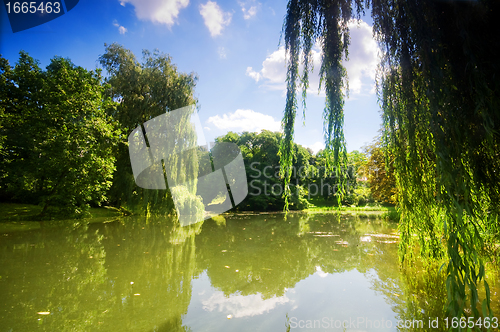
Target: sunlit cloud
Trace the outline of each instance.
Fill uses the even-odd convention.
[[[257,82],[262,81],[264,86],[272,90],[284,90],[285,88],[286,71],[285,60],[285,51],[284,47],[280,47],[277,51],[275,51],[268,56],[262,63],[262,67],[259,71],[255,71],[252,67],[247,67],[246,74]]]
[[[260,3],[259,3],[254,0],[250,0],[245,2],[241,1],[239,3],[241,7],[243,14],[244,19],[247,20],[251,18],[256,15],[259,7],[260,7]]]
[[[349,59],[343,63],[347,71],[349,80],[349,91],[351,96],[363,93],[375,94],[374,84],[377,65],[379,61],[378,48],[377,44],[372,35],[372,28],[365,21],[351,21],[349,25],[351,37],[351,43],[349,49]],[[264,87],[273,90],[285,90],[286,71],[285,48],[281,47],[266,57],[260,70],[256,70],[252,67],[247,67],[246,74]],[[318,93],[319,83],[319,71],[321,67],[321,63],[322,53],[318,44],[316,44],[311,51],[311,56],[313,72],[309,74],[309,86],[308,93],[314,95]],[[303,56],[301,56],[299,70],[302,74],[303,70]]]
[[[247,131],[250,132],[258,132],[264,129],[272,131],[281,131],[281,122],[276,120],[272,116],[249,110],[239,109],[232,113],[226,113],[221,116],[217,115],[207,119],[206,123],[211,124],[217,128],[223,130],[239,132]]]
[[[199,7],[200,9],[200,13],[204,20],[205,24],[209,30],[212,37],[217,36],[221,34],[223,28],[228,25],[231,21],[232,14],[228,12],[223,12],[222,10],[216,2],[208,1],[205,5],[201,4]]]
[[[116,20],[112,22],[115,27],[118,27],[118,30],[120,34],[125,34],[128,30],[123,26],[121,26]]]
[[[310,148],[315,154],[319,151],[324,149],[325,147],[325,146],[324,142],[323,142],[318,141],[311,145],[305,145],[306,148]]]
[[[287,303],[291,301],[286,295],[279,297],[274,296],[268,299],[263,299],[261,294],[255,294],[243,296],[244,295],[233,295],[226,297],[223,292],[216,292],[208,299],[202,302],[203,310],[208,311],[214,311],[223,312],[226,314],[230,314],[235,318],[250,317],[267,313],[276,308],[276,306]]]
[[[135,12],[138,19],[150,21],[156,23],[164,24],[170,27],[175,23],[175,21],[179,14],[180,10],[188,6],[190,0],[123,0],[119,2],[122,6],[126,3],[131,3],[135,8]]]
[[[225,48],[223,47],[219,47],[218,50],[219,58],[224,59],[228,58],[227,57],[227,54]]]
[[[252,67],[247,67],[246,74],[246,75],[251,77],[252,78],[257,82],[262,78],[262,75],[258,72],[254,71]]]
[[[262,81],[262,86],[271,90],[285,90],[286,86],[285,82],[286,78],[286,64],[285,60],[286,56],[284,47],[281,47],[272,53],[263,61],[261,71],[256,71],[251,67],[247,67],[246,75],[252,78],[257,82]],[[309,93],[317,93],[319,85],[319,70],[321,63],[321,54],[318,49],[312,49],[311,54],[313,72],[309,77]],[[303,66],[300,64],[300,71],[303,72]],[[300,59],[301,63],[303,58]]]
[[[328,276],[328,273],[323,272],[320,266],[316,266],[315,268],[316,270],[316,274],[322,278],[324,278]]]
[[[357,22],[356,20],[349,23],[351,42],[349,49],[349,60],[343,64],[346,67],[349,78],[349,89],[351,94],[358,94],[362,93],[365,87],[369,89],[369,93],[375,93],[374,84],[377,66],[379,62],[379,49],[377,43],[373,37],[372,32],[372,27],[363,21]]]

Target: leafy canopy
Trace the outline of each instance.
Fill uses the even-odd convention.
[[[120,132],[116,124],[107,113],[116,106],[114,102],[104,94],[105,89],[99,72],[90,71],[76,66],[67,59],[55,57],[44,72],[39,66],[38,62],[22,51],[18,62],[13,69],[5,59],[1,58],[2,92],[1,107],[2,112],[1,133],[3,140],[0,150],[2,157],[0,163],[0,192],[3,198],[16,201],[43,204],[42,217],[46,214],[49,207],[62,207],[69,213],[80,213],[88,203],[98,204],[106,200],[106,191],[110,188],[112,175],[115,168],[112,147],[117,141]]]
[[[194,73],[186,74],[178,71],[170,56],[157,50],[153,52],[144,50],[142,60],[140,64],[133,53],[119,44],[114,43],[106,46],[105,51],[99,58],[100,63],[108,74],[107,81],[110,87],[107,92],[115,100],[119,101],[119,105],[114,109],[112,115],[119,123],[125,134],[115,150],[117,158],[117,168],[113,180],[113,184],[109,194],[112,203],[118,206],[126,207],[141,213],[168,214],[173,212],[174,206],[169,190],[145,190],[136,186],[131,167],[127,139],[130,132],[147,121],[168,111],[177,109],[198,103],[193,94],[197,79]],[[191,166],[186,168],[197,173],[197,159],[191,159]]]

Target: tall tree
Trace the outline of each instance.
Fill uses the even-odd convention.
[[[312,44],[317,38],[321,43],[323,58],[320,74],[326,90],[325,135],[327,151],[331,150],[335,164],[340,166],[340,157],[345,149],[343,141],[343,91],[346,75],[340,60],[348,54],[349,34],[347,23],[354,15],[354,6],[357,18],[371,4],[374,34],[378,38],[383,54],[379,72],[378,90],[382,106],[384,125],[384,143],[394,155],[394,167],[402,218],[400,228],[402,234],[401,259],[409,258],[415,246],[413,233],[417,233],[422,256],[432,258],[447,256],[447,289],[449,296],[448,313],[454,316],[464,315],[468,302],[475,317],[479,316],[477,286],[483,280],[487,295],[482,305],[482,315],[491,316],[488,286],[484,278],[483,248],[489,245],[495,236],[498,242],[500,187],[500,149],[498,127],[500,120],[500,66],[492,42],[500,32],[496,19],[500,11],[500,2],[492,0],[471,1],[403,0],[289,0],[283,31],[288,58],[287,83],[287,96],[283,122],[285,137],[280,151],[285,178],[291,177],[285,170],[291,163],[293,132],[296,109],[296,88],[301,84],[304,96],[308,85],[309,64]],[[299,78],[298,69],[301,50],[304,54],[304,74]],[[445,239],[446,245],[442,246],[441,237]]]
[[[284,186],[283,181],[279,175],[279,160],[278,151],[283,134],[262,129],[262,133],[256,133],[244,132],[241,134],[231,132],[216,139],[216,143],[227,142],[231,142],[237,144],[242,152],[245,164],[245,169],[249,186],[249,193],[245,199],[236,207],[241,210],[260,211],[270,211],[283,210],[285,202],[282,196]],[[306,208],[308,204],[305,198],[304,184],[307,180],[311,156],[308,150],[301,146],[294,143],[295,158],[293,159],[292,196],[290,200],[290,209],[295,210]]]
[[[354,169],[354,174],[359,177],[363,177],[365,174],[364,175],[364,170],[365,166],[368,161],[366,154],[357,150],[348,153],[347,158],[348,156],[348,164],[352,166]]]
[[[111,179],[114,169],[114,158],[111,150],[119,134],[118,128],[106,113],[115,105],[110,98],[105,96],[100,73],[78,67],[66,59],[55,57],[45,71],[41,70],[37,61],[22,51],[19,60],[13,69],[2,58],[2,91],[6,92],[6,97],[2,99],[2,121],[1,134],[5,139],[1,147],[1,164],[0,187],[2,198],[43,205],[42,215],[44,218],[49,207],[55,206],[62,207],[68,212],[80,212],[89,203],[98,204],[106,199],[105,195],[111,184]]]
[[[342,64],[342,58],[348,56],[349,34],[348,23],[352,15],[351,0],[327,1],[310,1],[290,0],[288,6],[283,29],[285,45],[285,49],[288,55],[286,104],[282,124],[284,131],[284,137],[280,146],[281,173],[285,180],[286,190],[290,181],[293,156],[293,140],[297,103],[296,91],[301,85],[305,111],[306,92],[309,85],[309,74],[311,70],[312,46],[318,38],[321,42],[321,46],[323,54],[320,72],[320,82],[324,84],[326,95],[326,104],[323,112],[326,160],[329,171],[335,169],[336,175],[341,178],[341,164],[347,164],[347,153],[343,131],[344,115],[343,111],[344,99],[344,91],[347,87],[346,72]],[[299,75],[299,58],[302,50],[304,70],[302,76]],[[358,18],[362,7],[361,0],[356,0],[358,7]],[[288,206],[289,189],[285,193],[286,209]],[[344,182],[340,182],[339,193],[344,192]]]
[[[147,121],[166,112],[194,104],[198,101],[194,97],[194,88],[198,77],[194,73],[188,74],[180,73],[169,55],[162,53],[155,49],[153,53],[144,49],[142,63],[139,63],[133,53],[118,44],[105,45],[105,53],[99,57],[100,63],[109,74],[107,81],[110,85],[109,93],[115,100],[119,101],[119,105],[111,115],[118,121],[125,134],[121,143],[116,150],[117,159],[116,170],[110,194],[113,203],[119,206],[126,206],[147,213],[169,213],[173,211],[173,206],[171,196],[168,190],[144,190],[136,186],[132,172],[127,142],[127,137],[130,132]],[[198,162],[193,159],[193,163]]]
[[[394,172],[394,158],[384,152],[383,148],[379,142],[376,143],[368,147],[367,151],[369,154],[369,159],[364,167],[364,171],[367,176],[370,187],[370,191],[374,199],[383,202],[393,204],[397,204],[396,193],[396,184]]]

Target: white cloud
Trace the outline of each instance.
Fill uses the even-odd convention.
[[[371,83],[369,83],[370,93],[374,93],[374,83],[377,66],[379,61],[378,52],[379,50],[377,44],[372,35],[372,27],[362,20],[358,24],[355,20],[348,24],[350,29],[351,44],[349,48],[349,60],[344,65],[347,70],[349,78],[349,89],[351,94],[359,94],[363,92],[363,88],[366,84],[367,79],[369,79]]]
[[[120,34],[124,34],[128,31],[125,27],[120,25],[115,19],[112,24],[116,27],[118,27],[118,30]]]
[[[285,82],[286,78],[286,65],[285,58],[286,56],[284,47],[280,47],[278,50],[272,53],[263,61],[261,70],[257,72],[251,67],[247,67],[246,75],[254,79],[256,82],[263,81],[263,86],[272,90],[285,90],[286,86]],[[321,53],[316,49],[312,49],[312,59],[314,71],[309,77],[310,89],[307,91],[316,93],[319,85],[319,79],[318,75],[321,62]],[[302,72],[303,67],[301,64],[300,71]]]
[[[260,73],[253,70],[252,67],[247,67],[246,74],[247,75],[254,79],[257,83],[262,77]]]
[[[346,67],[349,79],[350,96],[355,95],[367,91],[364,86],[369,86],[368,93],[374,93],[374,83],[376,70],[379,59],[378,56],[378,47],[376,42],[372,36],[372,28],[364,21],[357,22],[353,20],[349,25],[351,37],[351,43],[349,49],[349,61],[344,61],[344,66]],[[263,86],[272,90],[285,90],[286,70],[285,51],[283,46],[276,51],[270,54],[262,63],[262,69],[256,71],[251,67],[247,67],[246,74],[257,82],[262,81]],[[318,91],[319,83],[319,70],[321,66],[321,61],[322,53],[317,43],[311,51],[313,72],[309,76],[309,86],[308,93],[316,95]],[[303,72],[303,67],[301,64],[298,71]]]
[[[227,58],[227,54],[225,48],[223,47],[219,47],[218,50],[219,57],[222,59],[226,59]]]
[[[322,142],[318,141],[311,145],[306,145],[306,147],[311,149],[315,154],[320,150],[323,150],[325,147],[324,142]]]
[[[242,10],[244,19],[247,20],[251,18],[256,15],[258,8],[259,6],[260,8],[260,3],[258,3],[254,0],[249,0],[251,1],[243,2],[239,2],[240,5]]]
[[[204,5],[200,5],[200,13],[204,20],[205,24],[209,30],[212,37],[214,37],[221,34],[222,29],[230,23],[232,14],[228,12],[223,12],[219,6],[216,2],[209,1]]]
[[[254,132],[258,132],[264,129],[272,131],[281,131],[281,125],[280,121],[276,121],[272,116],[249,110],[238,109],[233,113],[227,113],[220,116],[218,115],[208,118],[207,123],[212,124],[218,129],[235,131],[240,132],[245,131]]]
[[[190,0],[121,0],[120,4],[130,3],[134,6],[136,15],[139,19],[153,21],[151,22],[164,24],[170,27],[175,23],[175,21],[179,14],[180,10],[188,6]]]
[[[226,314],[232,314],[234,318],[249,317],[263,314],[272,310],[278,305],[287,303],[291,301],[286,295],[279,297],[274,296],[268,299],[262,299],[262,294],[253,294],[244,296],[242,295],[233,295],[226,297],[223,292],[217,291],[210,298],[202,302],[204,311],[211,311],[217,310],[219,312],[223,312]]]
[[[257,82],[263,80],[265,86],[273,90],[284,90],[285,88],[286,71],[285,60],[285,51],[284,47],[280,47],[278,50],[272,53],[263,61],[261,70],[257,72],[251,67],[247,67],[246,75],[252,78]]]
[[[255,16],[257,11],[257,7],[255,6],[251,6],[247,11],[243,10],[244,14],[244,19],[249,19],[254,16]]]
[[[322,278],[324,278],[328,276],[328,273],[323,272],[320,266],[316,266],[315,268],[316,270],[316,274]]]

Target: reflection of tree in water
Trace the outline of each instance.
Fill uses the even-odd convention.
[[[154,331],[186,331],[181,322],[181,317],[186,313],[191,297],[191,281],[195,274],[194,234],[200,231],[201,224],[181,228],[170,220],[149,219],[131,220],[126,224],[94,224],[73,229],[49,229],[6,237],[2,244],[0,263],[2,267],[2,277],[0,281],[5,298],[1,305],[2,325],[15,331],[45,330],[50,331],[87,331],[91,330],[146,331],[155,326]],[[37,312],[50,312],[50,315],[37,315]]]
[[[107,265],[108,269],[108,279],[112,284],[111,296],[114,300],[114,304],[110,309],[110,318],[103,325],[103,330],[145,330],[150,329],[151,325],[155,326],[154,331],[163,331],[167,327],[174,331],[184,331],[181,322],[182,315],[186,314],[191,298],[191,281],[196,274],[194,236],[201,229],[201,223],[182,228],[176,223],[158,218],[151,218],[145,219],[139,218],[122,227],[111,227],[104,232],[109,244]]]
[[[256,216],[236,216],[216,219],[184,227],[167,219],[153,218],[128,218],[126,223],[93,224],[63,229],[46,228],[41,231],[26,232],[5,237],[1,243],[0,260],[2,271],[0,282],[4,297],[0,312],[3,325],[14,330],[81,331],[93,330],[140,331],[190,331],[181,323],[191,301],[192,279],[205,270],[213,286],[227,295],[236,294],[243,296],[261,294],[262,299],[284,296],[287,288],[293,288],[300,281],[320,270],[326,273],[341,273],[355,269],[371,280],[372,289],[383,294],[399,319],[419,319],[442,316],[444,293],[443,281],[431,270],[425,274],[418,266],[403,276],[399,269],[396,243],[378,243],[374,236],[371,243],[363,241],[364,234],[391,233],[395,225],[381,221],[354,219],[339,215],[303,214],[290,215],[285,222],[280,214]],[[42,311],[51,312],[46,316],[36,314]]]
[[[242,216],[240,220],[232,220],[223,229],[210,222],[205,223],[203,231],[200,236],[196,238],[197,256],[197,261],[201,269],[206,269],[213,286],[221,290],[227,295],[238,292],[242,295],[261,293],[264,299],[283,295],[286,287],[292,287],[299,281],[314,273],[314,269],[308,269],[306,256],[302,255],[294,255],[295,251],[307,251],[303,240],[296,236],[297,230],[296,222],[289,223],[270,215],[268,221],[258,220],[246,220]]]
[[[157,328],[156,328],[151,331],[158,332],[189,332],[193,331],[188,327],[184,326],[183,327],[181,315],[176,317],[173,317],[167,320],[163,323]]]
[[[442,321],[446,302],[446,297],[445,278],[443,274],[438,274],[439,266],[428,266],[426,267],[414,265],[401,268],[398,262],[397,252],[393,250],[391,251],[386,251],[383,256],[375,254],[369,258],[376,274],[367,274],[372,284],[372,289],[384,295],[387,303],[391,305],[392,309],[397,315],[397,319],[404,321],[423,320],[423,327],[429,327],[429,318],[432,322],[438,316],[440,320],[440,326],[432,331],[445,331]],[[399,328],[398,331],[415,331],[422,330],[422,327],[414,326],[415,327]],[[386,244],[377,244],[377,251],[383,251]]]
[[[397,253],[397,244],[372,237],[371,243],[360,240],[367,234],[382,233],[391,233],[397,226],[381,220],[356,219],[338,215],[300,215],[290,216],[286,223],[279,214],[263,216],[259,219],[240,216],[233,217],[226,227],[222,229],[211,222],[204,223],[202,235],[196,237],[197,263],[201,269],[206,269],[212,285],[227,295],[236,294],[247,295],[260,293],[265,300],[277,296],[283,296],[287,288],[293,288],[297,283],[318,271],[318,267],[325,273],[340,273],[354,269],[364,274],[371,282],[375,291],[382,293],[397,315],[397,319],[421,319],[429,317],[442,317],[445,298],[445,287],[441,278],[436,277],[436,270],[425,273],[419,268],[419,274],[414,270],[401,274]]]
[[[243,295],[261,293],[265,299],[283,295],[286,289],[294,287],[296,283],[315,273],[319,267],[323,272],[337,273],[351,270],[355,268],[360,272],[364,272],[373,266],[366,264],[368,255],[366,247],[360,241],[360,235],[370,231],[370,227],[358,229],[362,223],[339,216],[334,217],[317,215],[300,215],[290,216],[286,222],[281,215],[272,215],[264,216],[260,219],[247,219],[241,216],[235,217],[222,229],[211,222],[205,223],[202,234],[196,238],[197,260],[200,268],[206,269],[213,286],[221,290],[227,295],[237,292]]]
[[[47,228],[41,231],[33,231],[14,234],[3,239],[0,261],[2,268],[2,277],[0,281],[3,297],[0,307],[2,325],[15,331],[31,331],[39,329],[51,331],[78,330],[87,330],[104,316],[98,302],[93,308],[85,309],[86,303],[91,300],[90,294],[96,293],[105,281],[107,272],[105,264],[106,255],[99,232],[89,230],[87,225],[77,224],[63,228]],[[37,312],[50,312],[50,315],[37,315]]]

